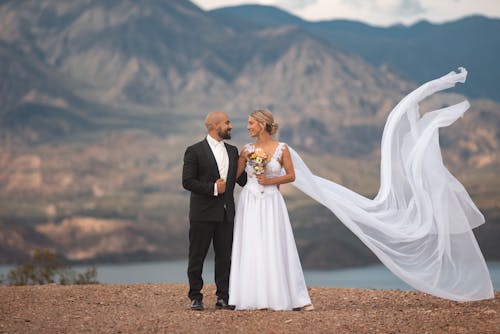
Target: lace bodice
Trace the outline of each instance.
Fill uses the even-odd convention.
[[[245,187],[247,190],[253,193],[258,196],[265,196],[269,194],[272,194],[278,191],[277,185],[268,185],[264,186],[264,192],[262,192],[262,186],[259,185],[253,169],[249,162],[247,162],[245,170],[248,176],[247,183]],[[285,144],[280,142],[265,168],[265,176],[269,178],[280,176],[284,175],[284,170],[280,162]],[[248,153],[253,153],[256,149],[253,143],[245,144],[245,148]]]
[[[265,174],[267,178],[275,177],[283,175],[283,169],[280,160],[282,156],[285,143],[280,142],[274,152],[270,160],[267,164],[265,170]],[[246,172],[250,177],[255,182],[254,172],[248,161],[245,168]],[[252,153],[256,150],[254,144],[250,143],[245,145],[245,148],[248,153]]]

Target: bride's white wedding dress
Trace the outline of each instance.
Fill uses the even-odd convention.
[[[252,169],[247,163],[246,169],[248,180],[239,197],[235,220],[229,292],[229,304],[235,306],[237,310],[246,309],[256,309],[289,310],[311,304],[304,278],[286,206],[283,198],[276,185],[265,186],[262,194]],[[282,167],[279,161],[283,151],[284,143],[280,143],[266,167],[266,177],[274,177],[282,175]],[[248,144],[244,147],[250,153],[256,150],[252,144]]]
[[[467,72],[461,67],[459,73],[452,72],[442,77],[424,84],[408,95],[391,111],[384,129],[381,151],[381,185],[376,198],[369,199],[333,182],[312,174],[298,154],[290,148],[296,179],[293,185],[329,209],[396,275],[415,289],[443,298],[461,301],[470,301],[493,298],[494,294],[489,272],[472,230],[484,222],[484,218],[460,183],[444,166],[439,145],[439,128],[450,125],[470,107],[467,101],[420,115],[418,103],[433,93],[452,87],[458,82],[465,82]],[[309,304],[309,300],[286,209],[283,199],[275,186],[267,187],[264,194],[260,194],[257,183],[248,167],[249,181],[241,193],[236,213],[230,284],[230,302],[238,309],[270,308],[275,309],[288,309]],[[281,168],[275,158],[268,166],[270,175],[279,175]]]

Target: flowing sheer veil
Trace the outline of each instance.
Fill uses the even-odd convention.
[[[458,82],[465,82],[467,71],[461,67],[459,73],[452,72],[442,77],[424,84],[405,97],[390,113],[384,129],[381,147],[381,182],[379,191],[375,199],[369,199],[333,182],[312,174],[295,150],[290,148],[296,176],[293,185],[329,209],[396,275],[415,289],[443,298],[460,301],[469,301],[493,298],[494,294],[487,266],[471,229],[484,223],[484,218],[462,185],[447,169],[443,163],[439,144],[438,129],[450,125],[471,106],[466,101],[441,109],[426,113],[421,118],[418,103],[431,94],[452,87]]]

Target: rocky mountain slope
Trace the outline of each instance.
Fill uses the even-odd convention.
[[[495,83],[500,73],[497,64],[497,57],[500,53],[500,44],[496,35],[500,27],[500,20],[481,16],[472,16],[441,24],[433,24],[424,20],[410,26],[395,25],[388,27],[377,27],[354,21],[338,20],[311,22],[303,20],[275,7],[255,5],[242,5],[217,9],[210,12],[217,19],[237,27],[242,31],[256,29],[294,25],[353,54],[359,55],[366,61],[375,66],[387,66],[411,81],[422,83],[437,73],[448,71],[450,67],[466,66],[471,72],[467,85],[456,88],[459,92],[475,98],[489,98],[500,102],[500,94]]]
[[[234,143],[240,146],[249,140],[245,133],[246,116],[256,107],[268,107],[274,112],[281,127],[280,138],[299,150],[315,172],[369,196],[376,194],[378,183],[379,144],[386,116],[401,98],[417,85],[385,65],[375,64],[362,53],[349,52],[339,43],[327,40],[297,21],[262,25],[249,23],[228,12],[223,20],[212,12],[205,12],[188,1],[166,1],[28,0],[23,2],[5,1],[0,3],[0,238],[1,262],[21,261],[25,253],[38,246],[54,248],[72,261],[113,261],[179,258],[186,254],[188,194],[179,185],[184,147],[205,136],[202,121],[206,112],[214,109],[227,111],[234,124]],[[488,258],[500,258],[494,239],[500,235],[499,182],[496,172],[499,166],[498,145],[499,104],[489,99],[475,99],[469,112],[441,136],[445,162],[466,185],[490,222],[478,232]],[[375,258],[332,214],[322,209],[290,187],[284,188],[303,262],[310,267],[329,267],[371,263]],[[466,99],[454,91],[433,97],[422,106],[422,112]],[[451,67],[428,76],[427,81],[455,68]]]

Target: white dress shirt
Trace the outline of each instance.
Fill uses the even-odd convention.
[[[226,180],[227,178],[229,164],[229,160],[227,151],[225,145],[223,141],[218,141],[209,135],[207,135],[207,140],[216,160],[219,172],[220,178]],[[214,196],[218,196],[217,185],[215,182],[214,187]]]

